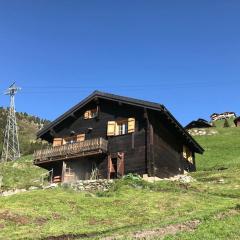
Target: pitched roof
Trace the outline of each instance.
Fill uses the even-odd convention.
[[[192,121],[184,127],[186,128],[184,129],[199,128],[205,128],[212,127],[212,126],[207,120],[199,118],[200,119]]]
[[[78,110],[91,101],[95,98],[97,98],[115,101],[120,101],[123,103],[149,109],[163,112],[171,121],[175,123],[175,127],[176,127],[180,130],[187,141],[194,147],[195,151],[199,153],[203,153],[204,150],[193,138],[182,126],[167,109],[164,105],[152,102],[142,100],[128,97],[121,96],[113,94],[98,91],[94,91],[94,92],[84,99],[79,103],[71,108],[69,110],[59,117],[42,129],[37,133],[37,137],[39,138],[42,136],[50,130],[55,126],[71,115]]]

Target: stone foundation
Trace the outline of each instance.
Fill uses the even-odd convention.
[[[210,135],[214,135],[218,133],[216,130],[210,129],[189,129],[188,132],[190,134],[193,136],[199,136]]]
[[[75,182],[69,183],[63,183],[62,186],[65,187],[69,187],[76,191],[106,191],[112,186],[113,182],[113,180],[101,179],[97,180],[79,180]]]

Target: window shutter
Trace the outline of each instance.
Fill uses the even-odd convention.
[[[194,163],[193,162],[192,152],[189,150],[188,154],[188,158],[187,158],[190,163]]]
[[[115,125],[116,125],[115,121],[108,121],[107,130],[107,136],[114,136],[115,134]]]
[[[84,115],[84,119],[88,119],[89,117],[89,111],[85,111]]]
[[[183,157],[186,158],[187,158],[187,148],[184,144],[183,149]]]
[[[132,133],[135,132],[135,118],[128,118],[128,133]]]
[[[64,139],[60,138],[54,138],[53,143],[53,147],[57,146],[61,146],[62,144],[62,140]]]
[[[188,147],[184,145],[183,148],[183,157],[188,161],[191,163],[193,163],[193,155],[189,148]]]
[[[88,112],[88,119],[94,118],[93,117],[93,112],[94,111],[90,110]]]
[[[77,142],[80,142],[85,140],[85,134],[78,134],[77,137]]]
[[[112,161],[110,154],[108,157],[108,174],[107,172],[108,176],[108,179],[110,179],[111,175],[111,173],[114,173],[115,171]]]
[[[115,122],[115,136],[118,136],[119,134],[119,126],[117,122]]]

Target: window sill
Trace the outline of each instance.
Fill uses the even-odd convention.
[[[130,132],[132,133],[128,133],[119,135],[107,136],[108,137],[116,137],[130,135],[134,133],[135,132]]]

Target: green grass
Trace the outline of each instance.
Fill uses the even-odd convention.
[[[97,197],[97,195],[92,195],[59,189],[51,190],[39,190],[3,198],[0,199],[0,213],[8,212],[15,218],[5,217],[0,221],[4,227],[1,231],[0,236],[5,239],[35,239],[51,235],[72,234],[103,234],[107,235],[116,234],[126,234],[127,232],[158,227],[174,223],[182,222],[193,219],[202,219],[211,218],[218,213],[225,211],[237,205],[238,200],[234,198],[215,195],[202,192],[197,192],[193,189],[187,190],[179,185],[170,183],[157,183],[153,188],[140,185],[137,187],[129,186],[129,183],[122,181],[119,187],[109,195],[105,197]],[[26,220],[21,224],[21,218]]]
[[[191,174],[197,181],[189,184],[162,181],[152,184],[141,181],[125,179],[117,181],[107,193],[81,193],[61,188],[49,190],[38,190],[7,197],[0,197],[0,239],[39,239],[50,236],[59,236],[65,234],[74,234],[79,235],[79,240],[86,233],[90,239],[98,239],[102,237],[120,234],[123,239],[131,239],[131,234],[137,231],[159,228],[178,223],[183,223],[190,220],[200,220],[200,224],[194,231],[178,233],[174,235],[165,236],[165,239],[240,239],[240,176],[240,128],[223,128],[217,127],[218,134],[211,136],[201,136],[195,137],[206,150],[203,156],[197,156],[198,171]],[[4,164],[0,171],[5,177],[4,188],[29,185],[33,185],[37,175],[41,174],[42,170],[31,165],[31,156],[23,159],[16,165],[9,163]],[[230,213],[234,210],[234,215]]]
[[[25,156],[27,157],[23,157],[19,160],[12,162],[1,163],[0,166],[0,176],[2,176],[2,190],[6,190],[16,188],[27,188],[31,186],[40,186],[40,175],[46,172],[42,169],[33,165],[32,160],[33,162],[32,156]]]
[[[215,218],[210,219],[206,220],[193,232],[186,232],[173,236],[169,236],[164,239],[167,240],[175,240],[179,239],[184,240],[198,240],[200,239],[217,240],[235,239],[234,240],[240,239],[240,233],[239,226],[240,220],[240,216],[238,213],[238,215],[226,217],[226,218],[219,220]],[[154,238],[157,239],[159,238]]]
[[[213,121],[214,126],[218,128],[223,128],[224,126],[224,124],[225,120],[223,119],[221,120]],[[228,119],[227,120],[227,121],[230,127],[235,127],[234,120],[236,118],[233,117]]]
[[[235,128],[216,128],[218,134],[210,136],[196,136],[195,138],[200,144],[200,145],[204,147],[205,151],[203,155],[196,155],[197,167],[198,171],[212,170],[216,170],[220,168],[233,168],[240,167],[240,128],[233,127]]]

